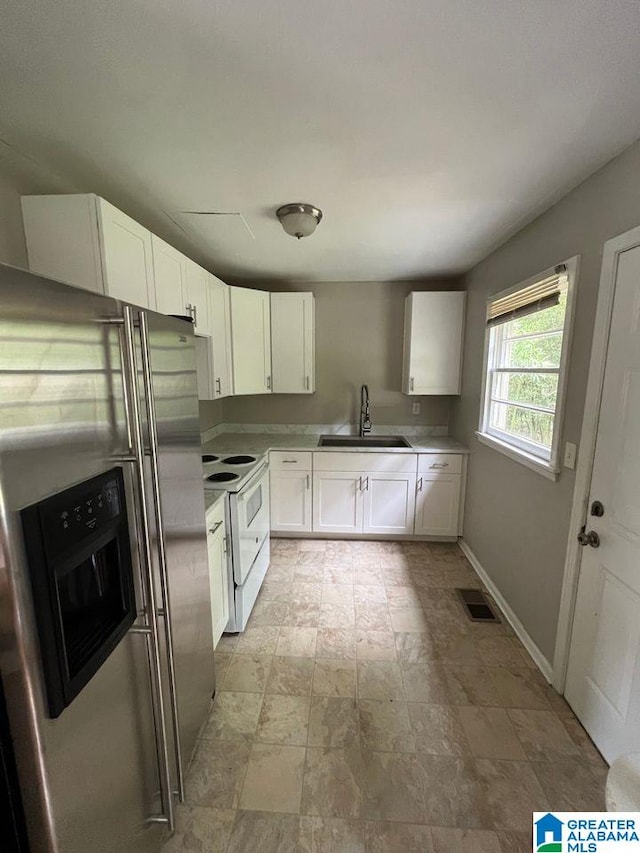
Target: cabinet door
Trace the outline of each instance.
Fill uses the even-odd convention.
[[[149,231],[103,199],[97,199],[97,205],[104,279],[105,294],[156,311],[152,246],[152,236]]]
[[[211,337],[211,359],[213,390],[213,397],[218,398],[232,395],[231,359],[230,302],[230,288],[214,276],[209,275],[209,294]]]
[[[362,482],[365,475],[352,472],[313,472],[313,532],[362,533]]]
[[[207,337],[195,336],[195,343],[196,368],[197,380],[197,390],[199,400],[210,400],[215,399],[213,371],[212,348],[212,339]]]
[[[363,533],[409,535],[413,533],[415,508],[416,475],[407,473],[367,472],[363,482],[364,510]]]
[[[269,293],[245,288],[230,287],[233,394],[260,394],[269,392],[271,384],[270,306]]]
[[[170,245],[156,236],[152,235],[153,258],[156,301],[156,310],[162,314],[188,315],[189,313],[186,296],[186,280],[187,258]]]
[[[462,479],[460,474],[418,474],[415,535],[443,536],[454,537],[458,535],[458,528],[461,486]]]
[[[274,393],[313,393],[315,389],[314,362],[314,297],[312,293],[271,293],[271,302],[272,389]]]
[[[210,275],[208,271],[189,259],[186,259],[186,307],[190,306],[195,326],[194,330],[197,335],[208,336],[212,335],[210,319],[209,290]]]
[[[286,532],[308,532],[312,531],[311,472],[298,470],[290,471],[279,471],[272,468],[270,474],[270,488],[271,530]]]
[[[224,520],[211,521],[207,516],[207,536],[211,599],[211,607],[213,631],[213,641],[215,649],[229,620],[229,585],[227,562],[226,529]]]
[[[465,293],[461,292],[414,292],[407,297],[405,305],[405,325],[403,383],[403,393],[421,395],[456,395],[460,393]]]

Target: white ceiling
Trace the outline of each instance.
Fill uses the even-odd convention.
[[[522,225],[640,136],[640,4],[634,0],[212,0],[0,0],[0,137],[82,188],[102,194],[201,259],[220,276],[233,279],[362,280],[413,278],[465,270]],[[285,235],[273,214],[279,204],[304,200],[322,208],[325,216],[315,235],[299,242]],[[248,229],[239,216],[202,218],[194,225],[179,214],[189,209],[242,213]]]

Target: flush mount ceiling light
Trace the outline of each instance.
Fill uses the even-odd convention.
[[[276,211],[276,215],[280,221],[286,233],[299,239],[313,234],[323,215],[321,210],[312,205],[304,203],[291,203],[282,206]]]

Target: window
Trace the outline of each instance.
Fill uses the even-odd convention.
[[[487,305],[484,395],[478,438],[482,441],[531,467],[555,478],[558,471],[558,451],[572,308],[573,283],[577,266],[577,257],[491,298]]]

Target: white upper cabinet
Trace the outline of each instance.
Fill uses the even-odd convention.
[[[198,381],[198,393],[200,399],[217,399],[232,395],[230,311],[229,287],[213,275],[208,274],[207,299],[207,314],[209,321],[209,337],[196,337],[196,350]]]
[[[232,383],[231,364],[230,287],[214,276],[209,275],[209,310],[210,314],[213,376],[213,398],[229,396],[233,393]]]
[[[151,232],[104,200],[92,194],[71,194],[44,196],[23,196],[21,202],[30,269],[37,273],[67,282],[73,285],[152,309],[156,308],[154,284]]]
[[[233,390],[234,395],[270,393],[271,389],[271,350],[270,305],[269,293],[237,287],[230,287],[232,364]]]
[[[213,334],[210,313],[210,305],[209,296],[211,276],[209,272],[190,259],[186,257],[186,303],[187,313],[190,313],[194,320],[195,331],[196,335],[209,336]]]
[[[412,292],[405,300],[404,356],[403,361],[403,392],[407,394],[424,395],[456,395],[460,393],[465,297],[465,292]]]
[[[152,241],[155,287],[156,295],[156,310],[167,315],[190,315],[187,304],[186,293],[187,258],[170,245],[155,235],[152,235]]]
[[[315,352],[314,295],[308,292],[296,293],[271,293],[271,304],[272,389],[274,393],[313,393],[315,389]]]

